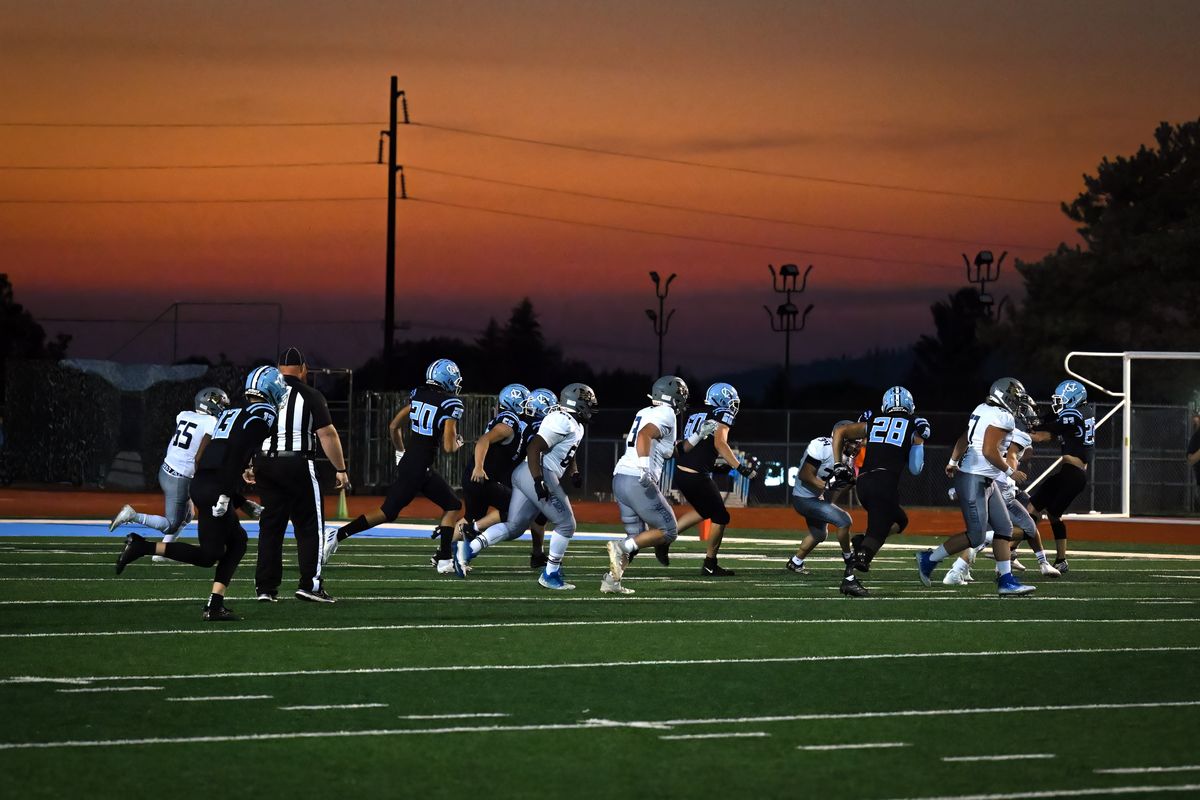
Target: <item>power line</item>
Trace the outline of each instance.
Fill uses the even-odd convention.
[[[255,204],[280,203],[337,202],[381,201],[387,199],[382,196],[327,196],[321,197],[251,198],[197,198],[89,199],[69,198],[49,199],[27,198],[0,198],[0,204],[80,204],[84,205],[125,204]]]
[[[411,126],[465,135],[616,157],[770,177],[863,188],[990,201],[1037,205],[1060,206],[1059,200],[1017,197],[925,188],[901,185],[851,180],[732,166],[684,159],[670,158],[584,145],[572,144],[420,122],[412,122]]]
[[[0,170],[11,171],[118,171],[162,170],[251,169],[331,167],[378,165],[376,161],[316,161],[312,162],[279,162],[223,164],[165,164],[157,165],[149,164],[127,165],[0,165]]]
[[[184,123],[136,122],[99,123],[95,122],[50,122],[28,121],[0,121],[0,128],[74,128],[97,129],[200,129],[223,128],[300,128],[323,127],[353,127],[385,125],[387,122],[369,121],[294,121],[272,122],[206,122]]]
[[[942,242],[958,244],[979,245],[978,240],[943,237],[877,229],[869,229],[805,222],[773,217],[767,217],[640,200],[496,179],[437,169],[405,164],[408,170],[503,186],[547,192],[569,196],[669,210],[709,215],[749,221],[762,222],[840,232],[893,237],[922,241]],[[1056,246],[995,242],[994,246],[1012,249],[1024,249],[1042,251],[1054,250]]]
[[[542,221],[636,234],[773,251],[777,253],[788,253],[807,256],[822,256],[873,263],[887,263],[943,269],[947,264],[883,257],[864,256],[789,246],[674,233],[566,219],[457,203],[426,198],[415,197],[410,194],[406,202],[415,202],[444,207]]]

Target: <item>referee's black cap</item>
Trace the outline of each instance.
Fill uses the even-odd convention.
[[[290,347],[281,354],[277,363],[280,366],[304,366],[306,363],[303,353],[296,347]]]

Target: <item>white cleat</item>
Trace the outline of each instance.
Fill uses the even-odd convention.
[[[1022,572],[1026,571],[1026,567],[1014,557],[1011,560],[1011,567],[1014,572]]]
[[[329,560],[337,550],[340,543],[337,538],[337,533],[339,529],[337,526],[326,526],[323,537],[320,560],[322,565],[327,564]]]
[[[436,570],[438,574],[455,574],[454,563],[452,559],[446,559],[442,560],[438,560],[436,566]]]
[[[1042,563],[1040,566],[1041,575],[1046,577],[1057,578],[1062,576],[1061,571],[1048,563]]]
[[[164,556],[154,555],[152,558],[152,562],[161,564],[166,563],[170,563],[172,560]]]
[[[965,583],[969,584],[974,582],[975,580],[969,568],[965,573],[964,578]]]
[[[619,583],[622,577],[625,568],[628,563],[628,554],[623,550],[621,541],[608,541],[607,548],[610,568],[610,572],[614,580]]]
[[[968,581],[964,570],[952,569],[947,572],[942,581],[943,585],[956,586],[966,585]]]
[[[118,513],[112,520],[109,527],[110,533],[115,531],[118,526],[129,523],[135,519],[137,512],[129,505],[124,505]]]
[[[600,589],[601,593],[619,594],[626,595],[635,593],[635,590],[625,587],[618,581],[613,580],[611,573],[606,573],[602,579]]]

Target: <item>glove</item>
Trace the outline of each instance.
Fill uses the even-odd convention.
[[[832,492],[851,485],[855,482],[855,477],[853,472],[849,467],[844,464],[839,463],[834,465],[830,478],[826,482],[826,492]]]
[[[399,450],[395,452],[395,463],[398,465],[401,461],[406,451]]]
[[[645,488],[649,488],[657,483],[656,477],[652,471],[647,467],[642,467],[638,479],[640,485]]]
[[[756,468],[746,463],[742,463],[737,466],[737,471],[740,475],[749,479],[754,479],[758,474]]]
[[[695,433],[687,437],[687,442],[693,447],[697,446],[700,442],[712,436],[715,432],[718,426],[716,422],[712,420],[706,420]]]
[[[212,506],[212,513],[214,517],[220,517],[227,513],[231,500],[228,495],[223,494],[220,495],[217,503]]]
[[[550,493],[543,477],[538,477],[534,479],[534,484],[535,492],[539,500],[548,500]]]
[[[582,488],[583,484],[583,478],[580,472],[576,471],[576,472],[571,473],[570,477],[571,483],[574,488]]]
[[[931,426],[927,419],[918,416],[913,422],[915,435],[928,442],[931,437]]]

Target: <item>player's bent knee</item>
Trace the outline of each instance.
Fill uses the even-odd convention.
[[[674,542],[678,537],[678,532],[677,527],[674,526],[662,529],[663,541],[668,544]]]
[[[714,512],[710,518],[709,518],[713,524],[725,526],[729,524],[731,520],[731,516],[727,509],[722,509],[718,512]]]

